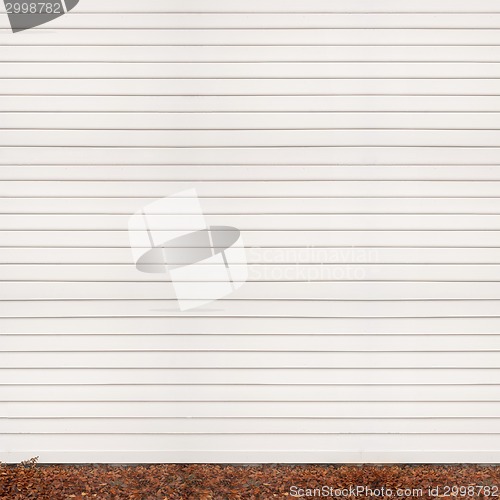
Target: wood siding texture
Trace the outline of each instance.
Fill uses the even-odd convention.
[[[133,0],[82,0],[73,11],[39,28],[12,34],[5,11],[0,12],[0,461],[15,462],[39,455],[42,462],[499,462],[500,450],[500,4],[494,0]],[[180,313],[168,276],[137,272],[128,244],[128,217],[155,199],[195,187],[209,221],[240,228],[247,249],[249,282],[232,295],[201,309]]]

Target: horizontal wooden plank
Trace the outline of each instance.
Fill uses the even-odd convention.
[[[258,246],[266,248],[280,246],[310,247],[319,246],[382,246],[413,247],[417,246],[440,247],[487,247],[498,248],[500,240],[500,233],[495,231],[344,231],[245,231],[243,238],[245,245],[252,247]],[[128,231],[36,231],[1,231],[0,247],[72,247],[130,247]]]
[[[250,299],[255,300],[281,299],[354,300],[430,300],[453,299],[500,299],[500,283],[494,282],[357,282],[268,282],[264,283],[250,282],[230,296],[228,300]],[[69,299],[78,300],[99,299],[176,300],[175,292],[170,285],[163,282],[52,282],[9,282],[3,281],[0,290],[0,300],[48,300]],[[207,298],[201,286],[195,298]]]
[[[179,131],[113,130],[85,131],[73,130],[3,130],[0,136],[0,147],[108,147],[194,148],[300,147],[343,147],[347,146],[378,147],[496,147],[500,144],[497,131],[475,130],[373,130],[250,130]]]
[[[414,96],[410,97],[394,95],[384,96],[371,95],[351,96],[289,96],[285,95],[269,96],[199,96],[195,99],[191,96],[165,96],[161,95],[127,96],[81,96],[76,100],[70,96],[47,96],[41,99],[37,96],[0,96],[0,111],[5,112],[36,112],[40,111],[53,112],[170,112],[248,112],[252,113],[259,112],[307,112],[420,112],[500,112],[500,96],[463,96],[459,99],[454,96]]]
[[[366,12],[472,12],[470,0],[408,0],[403,3],[396,0],[379,0],[375,3],[369,0],[351,0],[347,2],[343,0],[310,0],[306,3],[302,0],[275,0],[271,2],[264,0],[255,0],[251,5],[241,0],[218,0],[208,3],[202,0],[186,0],[180,5],[174,0],[150,0],[150,11],[171,13],[180,12],[216,12],[220,13],[231,12],[333,12],[343,13]],[[145,11],[132,0],[108,0],[104,3],[98,0],[88,0],[85,5],[79,5],[75,12],[122,13],[126,12],[141,13]],[[498,5],[494,0],[475,0],[473,12],[500,12]]]
[[[500,48],[496,46],[350,46],[327,45],[314,47],[308,46],[230,46],[142,46],[132,44],[126,47],[85,45],[79,46],[66,46],[64,52],[53,46],[27,46],[19,45],[11,46],[0,54],[0,62],[130,62],[295,62],[299,61],[322,62],[402,62],[495,62],[500,61]],[[482,19],[491,24],[500,24],[497,20],[499,15],[461,14],[426,15],[420,16],[413,14],[404,16],[407,21],[423,20],[429,23],[439,19],[445,23],[468,23],[469,28],[481,27],[475,22]],[[91,18],[92,25],[87,27],[94,28],[106,18],[111,26],[122,20],[138,24],[146,16],[159,23],[158,19],[163,19],[177,27],[179,21],[172,21],[176,16],[141,15],[123,16],[99,14]],[[295,23],[304,20],[306,15],[258,15],[250,16],[246,14],[239,17],[250,23],[259,22],[271,23],[275,20],[280,23],[289,19]],[[79,22],[87,16],[75,12],[59,24],[68,29],[70,22]],[[382,16],[371,16],[356,16],[368,20],[372,29]],[[323,23],[326,21],[324,14],[308,15],[311,20]],[[216,15],[217,22],[225,22],[226,16]],[[338,18],[337,14],[328,18],[329,22]],[[79,88],[86,88],[86,82],[80,82]],[[193,17],[202,18],[196,15],[182,17],[189,20]],[[349,14],[350,18],[354,19],[355,15]],[[385,18],[393,19],[393,15]]]
[[[163,197],[194,188],[199,197],[275,197],[279,198],[298,197],[405,197],[500,197],[500,181],[483,181],[473,182],[451,181],[373,181],[353,180],[351,181],[313,181],[305,182],[283,181],[222,181],[210,183],[199,181],[159,181],[155,182],[117,181],[110,182],[88,181],[3,181],[0,187],[0,196],[11,197],[133,197]],[[31,149],[30,154],[36,153],[36,149]],[[284,149],[278,149],[279,153],[284,154]],[[73,153],[79,152],[76,147]]]
[[[243,368],[233,369],[153,369],[149,368],[139,369],[101,369],[95,368],[91,370],[74,368],[67,369],[50,367],[46,368],[14,369],[4,368],[0,369],[0,384],[60,384],[62,380],[68,384],[174,384],[226,384],[230,381],[235,384],[395,384],[433,384],[500,384],[500,370],[481,368],[437,368],[415,369],[382,368],[370,369],[344,368],[287,369],[275,368],[247,369]],[[26,414],[25,418],[33,418],[33,415]]]
[[[123,13],[119,16],[114,13],[86,13],[78,11],[64,19],[57,19],[51,25],[51,29],[150,29],[154,30],[171,29],[212,29],[348,29],[498,29],[500,25],[500,13],[479,13],[469,12],[466,16],[462,13],[366,13],[290,13],[286,12],[248,13],[185,13],[152,13],[148,11],[137,13]],[[7,18],[1,18],[0,29],[11,28]]]
[[[431,166],[427,165],[411,166],[390,166],[376,165],[362,166],[316,165],[300,166],[200,166],[196,165],[156,166],[143,165],[139,166],[98,165],[78,166],[0,166],[0,181],[24,180],[46,181],[50,180],[81,181],[193,181],[197,182],[206,181],[308,181],[393,181],[397,180],[412,181],[500,181],[500,166]],[[267,214],[277,213],[276,208],[290,200],[280,198],[271,200],[259,198],[243,200],[232,198],[216,199],[203,199],[204,214],[242,214],[253,210],[255,214],[262,210]],[[126,213],[134,213],[141,207],[135,199],[122,199],[111,198],[93,200],[95,206],[113,203],[128,204],[129,208]],[[325,207],[334,200],[319,201],[315,198],[302,198],[300,212],[292,199],[293,208],[288,208],[286,213],[301,213],[317,203],[323,203]],[[0,200],[5,203],[24,203],[29,209],[42,201],[35,199],[25,200],[9,200]],[[500,200],[491,200],[479,198],[471,201],[478,204],[482,202],[497,203],[496,209],[500,209]],[[419,201],[421,210],[425,209],[429,203],[437,200]],[[71,205],[83,203],[89,200],[72,198]],[[355,200],[358,206],[375,200],[371,199]],[[412,202],[406,198],[401,198],[398,202],[404,210],[404,204]],[[69,214],[72,207],[64,200],[65,213]],[[326,209],[316,208],[314,214],[327,213]],[[58,204],[58,199],[43,201],[47,204]],[[463,207],[455,209],[454,213],[466,213]],[[459,203],[472,203],[467,199],[460,199]],[[441,204],[449,203],[448,199],[440,199]],[[109,214],[108,209],[102,208],[102,214]],[[145,199],[141,203],[148,204],[153,200]],[[39,213],[38,209],[32,208],[30,213]],[[390,200],[378,200],[380,202],[390,203]],[[243,210],[249,203],[251,208]],[[30,134],[39,134],[31,130]],[[348,213],[344,206],[343,213]]]
[[[246,130],[334,130],[351,129],[370,130],[374,129],[431,130],[493,130],[500,127],[500,114],[487,112],[481,113],[465,112],[467,113],[403,112],[352,112],[320,112],[304,112],[296,113],[292,112],[200,113],[114,113],[77,113],[69,112],[61,113],[39,112],[35,113],[21,112],[3,113],[2,129],[27,129],[32,133],[38,129],[99,130],[145,131],[174,130]]]
[[[496,79],[465,78],[441,79],[434,78],[420,79],[390,79],[384,78],[342,79],[332,78],[310,79],[291,78],[286,80],[286,87],[282,79],[202,79],[167,79],[163,78],[149,79],[109,79],[97,78],[76,79],[71,77],[66,79],[40,78],[22,79],[18,78],[4,79],[0,80],[0,95],[50,96],[65,95],[98,95],[116,96],[121,95],[158,96],[179,95],[204,96],[274,95],[404,95],[408,96],[423,95],[498,95],[498,84]],[[217,117],[211,116],[212,122],[217,123]],[[262,49],[267,51],[273,47],[267,46]],[[132,47],[126,45],[126,52]],[[309,47],[314,50],[322,47]],[[467,47],[458,46],[461,50]],[[27,45],[28,50],[34,48]],[[45,50],[51,47],[43,46]],[[149,50],[155,47],[145,47]],[[104,128],[106,122],[102,119]],[[161,45],[161,49],[168,48]]]
[[[500,317],[498,312],[500,300],[469,301],[465,300],[419,301],[400,301],[396,304],[392,301],[283,301],[273,300],[259,301],[243,300],[239,301],[219,300],[216,307],[207,306],[187,312],[180,312],[176,304],[166,303],[162,300],[135,301],[131,300],[88,300],[82,301],[75,300],[59,302],[19,301],[0,302],[0,318],[44,317],[49,318],[93,317],[224,317],[327,318],[390,317],[398,318],[411,317]],[[184,293],[179,291],[178,296],[187,300],[193,299],[190,288]],[[373,271],[383,281],[387,270]],[[490,280],[498,277],[492,273]],[[197,284],[196,289],[201,288],[203,284]],[[450,276],[451,281],[458,278]],[[286,277],[281,281],[288,281]],[[460,274],[455,270],[456,275]]]
[[[288,463],[292,464],[303,463],[354,463],[393,464],[397,462],[406,463],[454,463],[458,464],[469,463],[494,463],[498,455],[497,451],[469,451],[465,450],[441,451],[432,450],[416,451],[389,451],[385,450],[377,451],[307,451],[299,450],[287,451],[275,450],[271,452],[263,451],[223,451],[219,449],[210,451],[197,450],[193,451],[128,451],[126,455],[121,451],[56,451],[44,450],[40,452],[39,463],[62,463],[73,464],[80,463],[85,464],[98,462],[103,463],[150,463],[154,464],[163,463],[238,463],[245,464],[254,463],[258,464],[267,463]],[[0,458],[6,463],[17,464],[29,457],[29,452],[23,451],[0,452]],[[429,440],[433,440],[433,436],[429,436]]]
[[[248,214],[283,214],[298,213],[297,203],[300,203],[300,214],[472,214],[500,214],[500,197],[436,198],[397,198],[317,198],[313,197],[289,198],[213,198],[203,197],[202,204],[205,215]],[[0,198],[0,212],[4,214],[89,214],[130,215],[154,201],[155,197],[145,198],[103,198],[60,197],[56,198]],[[388,177],[404,179],[432,178],[446,180],[466,179],[473,172],[477,171],[476,180],[496,179],[497,167],[463,167],[444,168],[407,166],[403,168],[397,167],[360,167],[356,172],[361,177],[373,172],[380,180]],[[73,173],[80,179],[100,178],[102,172],[112,178],[120,176],[130,178],[136,177],[133,168],[110,167],[116,174],[111,173],[105,166],[91,167],[14,167],[0,167],[3,180],[19,178],[21,172],[24,179],[33,179],[39,171],[37,178],[53,179],[64,175],[59,172]],[[287,178],[307,175],[329,177],[313,167],[293,171],[288,167]],[[352,167],[333,167],[331,171],[340,179],[348,176]],[[138,167],[137,177],[142,170],[158,169],[157,178],[162,178],[161,172],[170,172],[168,167]],[[194,167],[195,171],[201,178],[210,176],[210,167]],[[270,180],[283,167],[274,168],[264,167]],[[261,171],[259,166],[244,169],[245,174],[252,178],[252,172],[258,175]],[[174,167],[180,177],[188,174],[192,167]],[[231,170],[236,178],[238,170],[233,167],[216,167],[216,171]],[[420,239],[416,245],[437,246],[434,242]],[[111,246],[120,242],[128,247],[126,240],[108,239]],[[441,240],[443,246],[456,246],[456,240],[452,236],[448,245]],[[331,246],[342,245],[344,239],[340,239]],[[285,239],[277,245],[283,247],[289,240]],[[348,243],[347,246],[357,246],[363,243]],[[91,238],[82,246],[90,246]],[[465,246],[471,246],[469,241],[464,241]],[[258,245],[268,246],[261,240]],[[250,234],[251,241],[256,242],[255,238]],[[31,176],[29,168],[34,168]],[[0,239],[0,246],[5,242]],[[36,238],[36,233],[31,235]]]
[[[319,63],[315,62],[223,63],[173,63],[135,63],[123,62],[67,63],[55,63],[43,62],[17,63],[3,62],[1,75],[5,78],[213,78],[381,78],[500,78],[499,63],[491,62],[469,63],[439,62],[429,63],[409,62],[354,62],[350,63],[340,62],[329,62]]]
[[[420,401],[424,402],[449,401],[500,401],[500,385],[480,386],[447,386],[443,385],[397,386],[356,385],[346,386],[320,386],[270,385],[266,386],[244,385],[213,386],[209,385],[171,386],[148,386],[140,385],[106,386],[84,385],[79,386],[69,385],[60,386],[46,385],[1,385],[0,390],[0,401],[10,402],[23,401],[47,402],[60,401],[83,401],[96,402],[129,401],[132,405],[136,402],[167,401],[208,401],[295,401],[299,402],[328,401],[364,401],[368,402],[387,401]]]
[[[196,351],[188,352],[180,351],[128,352],[100,352],[94,351],[82,352],[23,352],[1,351],[0,358],[2,367],[19,369],[28,368],[128,368],[241,368],[356,368],[360,369],[393,367],[394,368],[486,368],[497,369],[500,358],[500,352],[323,352],[202,352]]]
[[[500,319],[496,317],[479,317],[389,318],[366,317],[358,318],[295,318],[247,317],[243,319],[238,317],[200,317],[183,315],[184,317],[170,316],[167,321],[164,317],[105,317],[93,318],[89,317],[73,318],[8,318],[0,319],[2,331],[8,333],[106,333],[173,333],[177,334],[184,333],[248,333],[259,334],[272,332],[276,334],[283,333],[289,334],[306,333],[358,333],[373,334],[377,333],[420,334],[430,333],[448,334],[481,333],[485,334],[498,333],[500,326]]]
[[[414,418],[397,419],[387,418],[346,419],[254,418],[223,419],[211,418],[178,418],[160,419],[136,418],[132,419],[106,418],[39,419],[35,418],[23,419],[1,419],[0,424],[5,433],[14,433],[43,434],[47,433],[74,434],[104,433],[109,434],[154,434],[177,433],[232,434],[230,433],[247,434],[270,433],[274,434],[297,433],[322,434],[362,433],[383,434],[397,433],[408,434],[451,434],[455,433],[478,434],[495,434],[498,430],[498,418],[442,418],[438,419],[424,418]]]
[[[103,451],[112,449],[124,453],[146,449],[157,452],[174,451],[182,452],[186,450],[208,451],[220,449],[221,443],[221,436],[204,434],[194,435],[117,435],[108,435],[104,444],[102,436],[98,434],[65,435],[63,449],[69,451],[95,449]],[[422,449],[422,436],[414,434],[372,435],[337,434],[331,435],[307,435],[299,434],[293,436],[293,443],[298,449],[333,452],[339,449],[355,452],[361,448],[367,451],[375,451],[391,449],[405,452],[409,449]],[[474,434],[460,436],[460,440],[454,435],[432,435],[432,439],[426,440],[427,450],[442,451],[446,450],[459,452],[463,450],[476,451],[480,446],[481,450],[499,453],[500,434],[485,435]],[[290,449],[290,435],[240,435],[236,434],[224,441],[224,449],[230,451],[252,450],[273,451]],[[34,449],[41,450],[51,450],[53,446],[54,436],[43,434],[23,434],[15,435],[1,434],[0,437],[5,444],[6,449],[18,451],[30,452]]]
[[[61,28],[70,16],[66,16],[51,22],[52,28],[40,28],[23,32],[21,36],[13,37],[10,29],[0,29],[0,43],[4,45],[132,45],[139,39],[142,45],[314,45],[473,45],[499,45],[500,35],[497,29],[441,29],[437,28],[423,29],[294,29],[227,29],[213,30],[193,29],[183,30],[175,29],[169,30],[127,29],[54,29],[57,22]]]
[[[91,451],[41,451],[39,461],[46,464],[61,463],[73,464],[78,463],[86,464],[98,462],[103,463],[150,463],[154,464],[163,463],[239,463],[243,464],[254,463],[288,463],[292,464],[303,463],[354,463],[393,464],[397,462],[406,463],[454,463],[458,464],[469,463],[494,463],[498,456],[498,451],[469,451],[465,450],[441,451],[432,450],[416,451],[340,451],[336,450],[328,451],[307,451],[299,450],[287,451],[275,450],[271,452],[263,451],[222,451],[218,450],[206,451],[201,450],[190,451],[128,451],[126,455],[121,451],[105,451],[97,450]],[[28,451],[12,451],[0,453],[0,458],[6,463],[17,464],[30,456]],[[434,435],[428,437],[429,441],[434,441]]]
[[[365,417],[369,414],[372,418],[383,417],[413,417],[491,417],[498,418],[499,402],[429,402],[424,405],[420,402],[312,402],[308,403],[266,402],[255,403],[233,402],[218,403],[214,402],[179,402],[171,403],[153,402],[131,405],[127,402],[56,402],[52,403],[18,402],[6,403],[0,402],[0,413],[11,418],[38,417],[153,417],[201,417],[313,417],[317,418],[328,417]],[[34,445],[31,441],[31,451]]]
[[[476,264],[438,264],[434,265],[424,264],[329,264],[322,265],[310,264],[258,265],[248,265],[248,281],[269,282],[301,282],[322,281],[326,282],[349,281],[381,281],[500,281],[500,265]],[[165,274],[139,272],[132,263],[128,265],[101,265],[31,264],[0,264],[0,281],[92,281],[170,282],[169,276]],[[222,279],[214,270],[214,266],[199,265],[199,275],[195,278],[186,277],[185,280],[197,283],[197,288],[202,283],[209,287]],[[246,266],[234,265],[232,269],[237,272],[243,272]]]
[[[364,264],[368,263],[391,264],[500,264],[500,253],[498,248],[378,248],[371,247],[361,248],[314,248],[310,247],[296,248],[258,248],[254,247],[246,250],[246,260],[240,259],[234,263],[243,264],[247,262],[251,264],[333,264],[337,263],[350,264]],[[5,264],[110,264],[131,264],[132,255],[129,248],[0,248],[0,263]],[[172,264],[180,264],[185,263],[185,259],[172,257],[167,263]],[[159,258],[158,263],[163,264],[164,260]],[[0,289],[0,298],[5,296]]]
[[[78,165],[103,164],[139,165],[144,164],[159,165],[190,164],[265,165],[271,163],[278,165],[332,165],[332,157],[336,163],[350,165],[370,165],[378,163],[389,165],[426,165],[469,165],[473,164],[490,165],[500,165],[500,148],[468,147],[361,147],[298,147],[240,148],[142,148],[36,147],[21,147],[1,148],[0,153],[0,165],[11,165],[15,164],[28,165],[66,165],[70,163]]]
[[[139,335],[123,335],[118,333],[112,335],[101,334],[87,335],[65,334],[0,334],[0,344],[3,350],[12,351],[62,351],[141,350],[212,350],[216,349],[229,350],[250,350],[267,351],[271,350],[304,351],[413,351],[463,351],[500,350],[500,335],[428,335],[422,334],[360,335],[348,334],[316,335],[312,333],[300,335],[272,334],[255,335],[229,334],[224,335],[206,334],[151,335],[146,333]],[[68,383],[63,378],[60,383]],[[273,384],[272,376],[268,383]],[[233,383],[229,378],[226,383]]]
[[[208,222],[215,225],[225,225],[237,228],[242,231],[295,230],[299,231],[322,230],[348,230],[352,231],[375,230],[399,230],[403,231],[422,230],[500,230],[500,215],[429,215],[425,214],[411,215],[398,214],[386,215],[373,214],[369,215],[314,214],[304,215],[300,214],[266,215],[236,215],[212,216]],[[13,215],[0,215],[0,230],[86,230],[106,231],[126,230],[130,216],[122,215]],[[150,231],[160,231],[173,234],[175,230],[184,230],[196,227],[197,216],[187,215],[152,215],[147,217]],[[370,262],[377,258],[372,254]]]

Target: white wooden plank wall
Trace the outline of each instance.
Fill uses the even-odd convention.
[[[500,462],[500,3],[495,0],[252,0],[82,0],[74,11],[44,26],[13,35],[3,10],[0,18],[0,461],[14,462],[39,455],[42,462]],[[133,264],[126,229],[129,215],[153,200],[195,186],[210,222],[240,227],[247,248],[250,281],[231,297],[189,313],[177,311],[173,289],[164,276],[138,273]],[[186,215],[175,222],[182,229]]]

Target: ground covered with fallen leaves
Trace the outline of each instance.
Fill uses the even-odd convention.
[[[286,498],[399,499],[422,498],[468,499],[483,498],[500,499],[500,492],[496,487],[500,482],[500,466],[398,466],[282,465],[255,465],[245,466],[223,465],[162,465],[122,466],[92,465],[78,466],[38,465],[34,460],[15,466],[0,465],[0,499],[17,500],[87,500],[91,499],[176,500],[266,500]],[[354,490],[358,486],[366,490]]]

